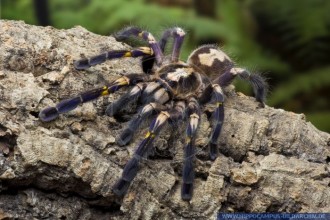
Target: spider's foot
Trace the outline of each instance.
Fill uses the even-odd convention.
[[[39,117],[41,121],[46,122],[51,121],[55,119],[59,116],[59,114],[58,110],[54,107],[49,107],[44,109],[39,113]]]
[[[265,108],[266,104],[265,106],[265,102],[261,101],[259,101],[259,107],[264,108]]]
[[[123,146],[128,144],[132,138],[133,136],[133,131],[130,129],[128,128],[124,130],[116,139],[116,141],[119,146]]]
[[[181,196],[182,200],[186,201],[190,201],[192,197],[193,191],[193,184],[191,183],[183,183],[181,192]]]
[[[217,144],[210,143],[209,146],[210,154],[210,158],[213,162],[217,157],[218,155],[218,151]]]
[[[118,41],[123,41],[132,36],[137,36],[142,32],[144,32],[138,27],[130,26],[132,27],[128,27],[114,34],[115,39]]]
[[[115,113],[117,110],[114,110],[112,105],[110,105],[106,108],[105,113],[106,115],[110,117],[112,117]]]
[[[88,69],[88,68],[92,66],[89,64],[89,60],[87,59],[82,59],[80,60],[74,61],[73,66],[74,64],[75,69],[80,70]]]
[[[125,194],[131,182],[137,174],[139,166],[139,158],[137,157],[133,157],[133,158],[129,160],[125,166],[123,171],[122,176],[113,187],[113,191],[116,195],[121,196]]]
[[[117,196],[121,196],[125,195],[130,185],[130,182],[128,181],[126,181],[121,178],[122,179],[119,179],[113,187],[112,189],[113,193],[117,195]]]

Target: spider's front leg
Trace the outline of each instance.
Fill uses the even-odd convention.
[[[121,41],[128,38],[132,36],[141,38],[146,41],[148,42],[149,46],[153,51],[156,61],[157,65],[159,66],[162,64],[163,60],[163,54],[161,49],[158,43],[152,34],[137,27],[128,27],[116,33],[115,38],[120,41]]]
[[[139,48],[134,48],[130,50],[116,50],[110,51],[88,58],[75,61],[74,64],[75,69],[80,70],[88,69],[89,67],[105,62],[106,60],[117,59],[125,57],[137,57],[144,56],[153,55],[153,51],[151,48],[147,47],[137,47]]]
[[[51,121],[57,118],[60,114],[68,112],[74,109],[79,105],[86,102],[94,100],[102,96],[108,95],[116,91],[125,86],[136,85],[137,83],[145,81],[147,77],[146,75],[136,74],[129,74],[119,78],[108,85],[104,86],[100,88],[93,89],[82,93],[72,98],[67,99],[60,102],[54,107],[48,107],[42,110],[39,114],[40,120],[46,122]]]
[[[167,121],[170,120],[176,121],[182,119],[184,113],[185,107],[185,103],[181,101],[176,102],[173,109],[168,111],[161,111],[156,118],[151,124],[149,130],[142,141],[138,146],[135,151],[133,158],[130,159],[125,166],[121,177],[116,183],[113,187],[113,191],[116,195],[121,196],[125,194],[130,184],[137,174],[139,167],[139,163],[141,159],[147,155],[149,151],[153,141]]]
[[[160,47],[163,52],[164,52],[166,44],[167,44],[168,38],[173,37],[174,41],[172,49],[172,53],[171,60],[173,62],[178,62],[181,48],[185,35],[185,34],[184,30],[178,27],[173,27],[175,28],[170,28],[164,31],[162,37],[159,42]]]

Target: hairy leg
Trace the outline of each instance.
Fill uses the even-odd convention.
[[[57,103],[55,107],[48,107],[42,110],[39,114],[39,119],[45,122],[51,121],[57,118],[60,114],[68,112],[74,109],[79,105],[96,99],[102,96],[108,95],[115,92],[121,88],[125,86],[134,85],[147,79],[147,75],[133,74],[127,74],[129,75],[123,76],[112,82],[108,85],[81,93],[76,96],[72,98],[67,99]]]
[[[193,193],[194,171],[194,164],[195,152],[194,145],[196,133],[200,120],[200,106],[195,98],[190,98],[188,102],[187,112],[189,119],[189,123],[186,130],[186,137],[184,153],[184,162],[182,176],[182,181],[181,196],[183,200],[187,201],[191,200]]]
[[[121,196],[125,194],[130,184],[136,175],[139,169],[139,163],[142,157],[144,157],[150,150],[151,145],[155,138],[168,120],[178,120],[182,119],[184,114],[185,106],[184,102],[178,101],[174,106],[172,110],[166,111],[161,111],[156,118],[151,124],[147,133],[142,141],[137,147],[133,156],[127,163],[125,166],[121,177],[116,183],[113,187],[113,191],[116,195]]]

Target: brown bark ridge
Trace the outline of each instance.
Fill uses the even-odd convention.
[[[92,33],[81,27],[76,27],[66,30],[28,25],[20,21],[1,20],[0,29],[0,219],[150,219],[213,219],[218,212],[330,212],[330,177],[329,172],[330,150],[330,135],[315,128],[310,122],[306,122],[305,116],[270,107],[260,108],[254,98],[235,92],[233,87],[227,89],[225,107],[225,122],[219,141],[220,156],[213,162],[208,161],[206,145],[210,131],[210,125],[205,114],[203,116],[196,143],[197,152],[195,166],[196,174],[194,196],[190,202],[183,202],[180,197],[180,190],[184,134],[184,126],[166,127],[154,144],[155,151],[151,157],[143,162],[140,170],[124,198],[117,198],[110,189],[121,174],[124,165],[131,156],[146,130],[146,125],[137,131],[133,142],[126,147],[118,147],[115,142],[115,137],[127,124],[128,119],[134,114],[135,108],[129,108],[116,118],[104,116],[104,112],[106,105],[118,98],[125,90],[86,104],[52,122],[42,123],[37,117],[40,110],[70,96],[105,83],[121,75],[134,72],[141,72],[139,60],[129,58],[109,61],[84,71],[76,71],[72,64],[73,60],[94,55],[107,50],[129,48],[127,45],[115,41],[114,37],[100,36]]]

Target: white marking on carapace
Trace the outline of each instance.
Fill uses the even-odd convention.
[[[245,71],[245,69],[241,68],[233,68],[230,70],[230,74],[231,72],[234,76],[235,75],[239,74]]]
[[[189,76],[190,74],[191,73],[187,72],[187,69],[183,68],[178,68],[174,71],[176,72],[172,72],[167,74],[167,78],[172,81],[180,81],[178,80],[182,77],[185,78]]]
[[[224,62],[226,60],[231,61],[231,60],[223,51],[211,48],[209,53],[203,53],[198,55],[199,61],[202,65],[211,66],[216,59],[222,62]]]

